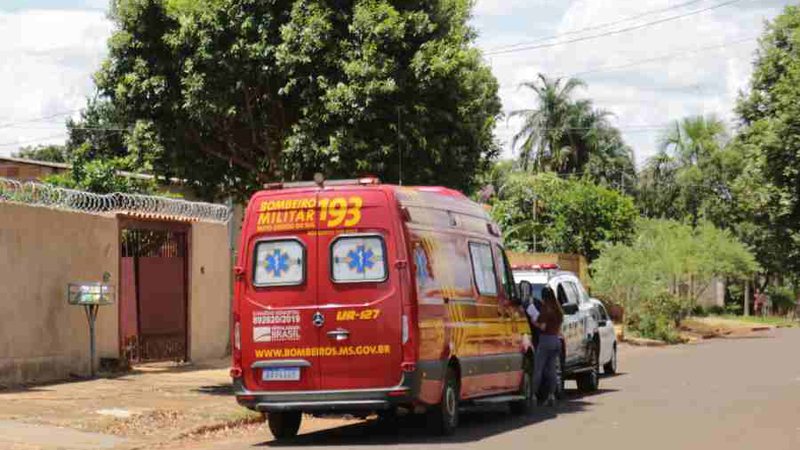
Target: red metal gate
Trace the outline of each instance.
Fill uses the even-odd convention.
[[[120,334],[123,356],[129,363],[174,360],[183,361],[187,359],[188,275],[188,225],[179,223],[124,221],[121,229],[120,270],[121,275],[120,290]]]

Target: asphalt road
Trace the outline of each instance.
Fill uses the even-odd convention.
[[[271,446],[312,449],[357,447],[361,449],[392,447],[443,449],[480,449],[503,450],[515,448],[587,449],[600,448],[657,450],[662,449],[743,449],[800,450],[800,329],[775,331],[772,337],[709,341],[699,344],[665,348],[625,348],[620,363],[621,375],[601,379],[601,390],[592,396],[579,396],[574,390],[556,408],[541,408],[527,417],[513,417],[503,408],[464,413],[460,429],[455,436],[444,438],[430,436],[418,428],[420,424],[408,420],[398,430],[384,431],[373,421],[359,422],[324,430],[301,430],[302,435],[292,441],[279,444],[272,441],[265,426],[217,441],[198,442],[189,447],[221,450]]]

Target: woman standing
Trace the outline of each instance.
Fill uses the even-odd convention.
[[[533,391],[537,393],[544,382],[544,394],[542,399],[546,405],[554,405],[554,395],[558,381],[557,372],[558,368],[556,364],[560,358],[561,352],[561,329],[563,321],[563,312],[552,289],[548,287],[544,287],[541,294],[542,298],[542,307],[538,319],[534,321],[534,326],[541,330],[538,344],[536,348],[533,381]]]

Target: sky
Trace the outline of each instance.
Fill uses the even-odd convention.
[[[734,125],[733,107],[738,93],[747,88],[758,36],[763,30],[765,22],[780,13],[784,6],[796,0],[477,0],[471,21],[478,33],[477,43],[498,81],[505,115],[494,132],[506,158],[515,154],[511,139],[521,125],[518,119],[508,117],[511,111],[536,107],[532,93],[518,87],[521,82],[533,80],[540,72],[552,77],[578,77],[588,84],[576,94],[592,100],[596,106],[612,113],[611,122],[620,128],[626,141],[632,146],[639,166],[657,151],[658,138],[668,124],[685,116],[713,114]],[[68,117],[77,117],[87,98],[93,94],[92,76],[104,58],[107,40],[113,29],[106,17],[107,0],[0,0],[0,155],[9,155],[22,146],[64,142],[66,134],[64,122]]]

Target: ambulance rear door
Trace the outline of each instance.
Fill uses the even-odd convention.
[[[319,308],[325,322],[320,326],[320,347],[319,360],[321,389],[358,389],[388,387],[400,384],[402,321],[400,277],[397,264],[399,247],[403,241],[396,208],[385,191],[378,189],[339,188],[320,191],[318,195],[318,256],[317,263]]]
[[[271,391],[314,390],[320,388],[318,356],[315,350],[319,347],[318,310],[317,298],[318,292],[316,210],[317,199],[315,191],[271,191],[254,200],[248,213],[251,217],[244,232],[250,235],[246,242],[246,274],[240,286],[239,311],[241,323],[242,361],[243,375],[247,389]]]

